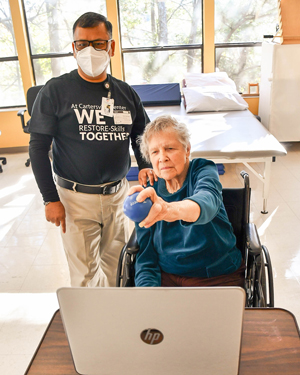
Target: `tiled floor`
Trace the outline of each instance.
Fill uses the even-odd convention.
[[[0,375],[18,375],[23,374],[53,313],[58,307],[55,292],[58,287],[70,285],[67,265],[60,239],[59,229],[44,220],[44,208],[30,168],[24,166],[27,154],[6,154],[8,163],[3,167],[4,171],[0,176]],[[268,202],[269,213],[265,216],[260,213],[262,206],[262,183],[250,172],[250,178],[252,190],[252,199],[251,218],[257,225],[262,242],[267,246],[271,254],[275,281],[275,305],[290,310],[300,323],[300,150],[300,143],[285,144],[289,154],[272,164],[272,180],[270,196]],[[240,164],[226,164],[226,172],[221,178],[223,186],[242,186],[242,181],[238,173],[246,167]],[[254,164],[255,169],[260,170],[262,165]]]

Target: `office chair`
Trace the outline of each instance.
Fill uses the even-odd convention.
[[[3,165],[7,164],[7,161],[5,157],[0,157],[0,161],[1,161]],[[0,173],[4,172],[3,171],[2,165],[0,163]],[[0,130],[0,134],[1,136],[1,132]]]
[[[4,157],[0,157],[0,160],[4,166],[5,165],[7,164],[7,159]],[[0,163],[0,173],[4,172],[3,171],[2,165]]]
[[[34,86],[28,89],[27,94],[27,109],[23,109],[19,110],[17,114],[21,119],[22,128],[24,132],[25,133],[29,134],[29,128],[28,121],[25,125],[24,113],[28,110],[28,114],[31,116],[33,105],[36,98],[40,90],[43,86],[41,85],[39,86]],[[30,163],[30,159],[29,157],[25,163],[25,167],[29,167]]]
[[[246,307],[274,307],[274,292],[272,268],[270,256],[267,247],[261,244],[255,224],[249,222],[250,212],[250,196],[251,192],[248,174],[242,170],[241,175],[244,181],[244,188],[223,188],[223,202],[230,222],[231,222],[237,241],[237,246],[242,253],[243,258],[246,265],[245,277]],[[117,271],[117,276],[116,285],[119,287],[134,287],[134,282],[135,268],[134,268],[136,256],[139,250],[135,229],[128,242],[123,248],[120,255]]]

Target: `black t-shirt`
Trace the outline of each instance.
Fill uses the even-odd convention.
[[[130,142],[140,169],[150,166],[142,158],[137,142],[137,137],[143,133],[146,124],[150,121],[137,94],[128,84],[109,75],[104,82],[92,83],[81,78],[76,69],[70,73],[51,79],[40,91],[34,104],[30,124],[30,132],[46,135],[53,137],[52,149],[53,153],[53,168],[55,173],[64,178],[79,183],[90,185],[96,185],[122,179],[127,173],[130,167],[129,141]],[[105,115],[101,112],[102,97],[108,97],[110,91],[113,101],[113,117]]]

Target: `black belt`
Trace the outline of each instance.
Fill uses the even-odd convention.
[[[55,179],[58,185],[63,188],[77,192],[89,194],[100,194],[107,195],[116,193],[122,186],[122,180],[117,181],[103,186],[89,186],[66,180],[56,175]]]

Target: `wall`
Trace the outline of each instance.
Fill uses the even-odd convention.
[[[29,135],[24,133],[22,127],[20,118],[17,114],[19,107],[18,109],[1,111],[0,114],[0,128],[1,132],[0,141],[0,150],[4,148],[14,148],[28,146],[29,140]],[[24,118],[28,121],[28,115]]]

